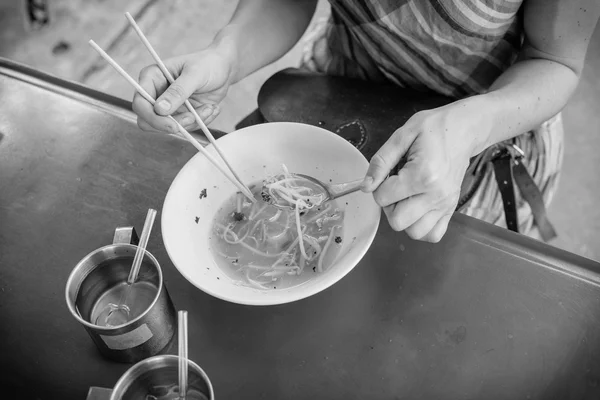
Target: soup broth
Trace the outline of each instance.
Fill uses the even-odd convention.
[[[334,262],[341,248],[344,216],[336,201],[328,201],[318,204],[308,201],[309,207],[300,208],[294,207],[283,209],[276,207],[270,203],[271,199],[262,192],[263,180],[250,186],[257,201],[252,203],[238,193],[233,195],[220,209],[214,221],[210,239],[210,249],[217,264],[228,276],[241,284],[264,290],[281,289],[299,285],[317,276],[328,269]],[[323,188],[305,179],[295,178],[287,183],[295,190],[308,196],[318,195]],[[302,232],[301,240],[298,232]]]

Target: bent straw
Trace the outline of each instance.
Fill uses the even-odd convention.
[[[172,74],[167,68],[129,12],[126,12],[125,15],[130,24],[157,64],[159,68],[163,73],[171,85],[175,80]],[[188,99],[186,99],[184,103],[187,108],[193,115],[196,121],[205,135],[212,144],[235,178],[246,187],[241,179],[237,174],[217,144],[216,141],[211,133]]]
[[[203,146],[199,143],[170,115],[167,117],[172,120],[176,125],[180,133],[200,152],[226,177],[252,202],[257,202],[253,194],[244,186],[227,172],[225,170],[217,160],[205,150]],[[155,104],[155,99],[151,96],[121,67],[101,48],[92,40],[88,42],[100,55],[103,58],[126,80],[137,90],[140,95],[153,105]]]
[[[137,278],[145,252],[150,235],[154,222],[157,212],[157,211],[153,209],[149,209],[147,215],[143,228],[139,243],[135,254],[132,268],[128,277],[127,284],[132,285],[137,279]]]

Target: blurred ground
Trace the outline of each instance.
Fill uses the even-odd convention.
[[[132,99],[132,89],[96,55],[86,42],[91,38],[106,50],[133,76],[153,61],[134,33],[129,29],[123,13],[129,10],[163,59],[199,49],[208,44],[218,29],[227,22],[236,4],[237,0],[133,0],[126,2],[115,0],[49,0],[50,25],[36,32],[26,27],[22,0],[0,0],[0,56],[21,62],[66,79],[82,82],[92,87],[126,99]],[[564,111],[566,138],[566,148],[563,173],[559,192],[550,210],[550,216],[561,236],[552,244],[570,251],[600,261],[600,210],[595,203],[600,197],[600,83],[600,28],[597,29],[591,43],[582,81],[576,93]],[[225,131],[231,131],[237,122],[256,107],[256,95],[263,82],[276,71],[289,66],[297,66],[300,50],[297,46],[280,60],[232,87],[222,106],[222,112],[212,126]],[[325,16],[328,6],[321,1],[316,17]]]

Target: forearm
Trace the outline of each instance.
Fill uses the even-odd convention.
[[[212,46],[227,54],[231,58],[235,69],[232,73],[232,83],[239,81],[257,70],[277,60],[293,47],[301,37],[308,25],[314,13],[317,0],[240,0],[239,4],[230,21],[215,37]]]
[[[486,123],[483,125],[487,127],[476,142],[474,153],[476,154],[491,145],[511,138],[535,128],[558,113],[567,103],[576,88],[579,81],[579,75],[575,71],[561,63],[544,59],[528,59],[514,64],[499,77],[491,87],[488,93],[465,100],[477,102],[476,108]]]

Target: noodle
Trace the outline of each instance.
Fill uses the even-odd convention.
[[[274,216],[269,218],[270,223],[271,222],[275,222],[274,221],[278,220],[282,213],[282,211],[278,209]]]
[[[300,247],[301,254],[306,258],[308,258],[305,250],[303,236],[300,223],[300,217],[299,212],[300,214],[299,205],[299,201],[297,201],[295,210],[296,220],[297,229]]]
[[[258,240],[254,237],[250,236],[249,238],[248,236],[248,239],[253,240],[256,244],[257,247],[261,245],[259,244]]]
[[[337,226],[335,226],[332,228],[326,243],[324,246],[320,256],[318,260],[317,269],[321,273],[323,269],[323,260],[326,253],[332,241],[333,236],[335,232],[335,228],[337,228]]]
[[[306,261],[305,257],[301,255],[300,259],[300,263],[299,264],[300,268],[298,274],[301,274],[303,271],[305,267]]]
[[[310,196],[311,195],[300,195],[300,189],[282,185],[278,181],[278,183],[269,184],[265,186],[271,191],[271,194],[275,190],[281,192],[278,194],[291,204],[295,204],[295,200],[300,200],[309,201],[312,199],[321,199],[323,198],[322,194]],[[297,199],[293,199],[294,196]]]
[[[318,257],[321,253],[321,247],[318,243],[318,241],[311,237],[306,235],[303,235],[303,239],[315,250],[314,252],[314,256],[312,256],[308,259],[313,259],[314,257]]]
[[[274,267],[280,263],[285,256],[286,254],[290,254],[291,251],[298,243],[300,236],[298,237],[297,237],[287,249],[283,252],[283,256],[276,261],[272,266],[273,267]],[[301,233],[301,235],[303,234],[304,230],[302,230]]]
[[[239,243],[245,239],[245,238],[248,234],[248,232],[241,238],[239,238],[237,234],[230,230],[231,228],[231,224],[226,227],[224,226],[221,227],[224,229],[223,238],[227,243],[231,244],[235,244]],[[228,233],[229,234],[233,237],[233,240],[229,240],[227,237]]]
[[[234,280],[260,290],[269,290],[288,287],[309,280],[313,274],[323,272],[336,258],[341,238],[336,237],[337,228],[342,228],[335,221],[343,221],[343,212],[337,208],[334,201],[323,202],[322,188],[314,182],[292,175],[284,165],[282,174],[267,179],[253,189],[253,194],[259,194],[257,203],[248,202],[237,192],[222,209],[221,216],[217,216],[214,223],[214,245],[210,246],[220,267],[230,274]],[[284,201],[290,204],[289,208],[280,208]],[[273,198],[279,202],[273,204]]]
[[[256,287],[260,289],[267,289],[262,283],[252,279],[249,275],[249,270],[246,270],[246,278],[251,285]]]
[[[255,222],[255,223],[249,231],[249,235],[250,234],[252,238],[254,234],[254,233],[258,227],[261,223],[263,221],[259,220]],[[258,245],[258,240],[257,243]]]
[[[255,248],[244,242],[239,242],[239,244],[251,251],[255,253],[264,257],[270,257],[272,258],[280,256],[283,253],[270,254],[263,252]]]
[[[252,220],[262,213],[264,210],[268,205],[269,204],[264,204],[257,213],[254,213],[255,209],[256,209],[256,205],[254,205],[250,214],[248,218],[250,220]]]
[[[260,227],[262,238],[260,242],[262,244],[263,242],[264,244],[267,239],[266,228],[266,224],[264,220],[261,220],[259,225]]]
[[[320,218],[328,212],[331,208],[331,204],[329,203],[327,203],[324,209],[318,214],[314,216],[305,222],[308,224],[313,222]]]

